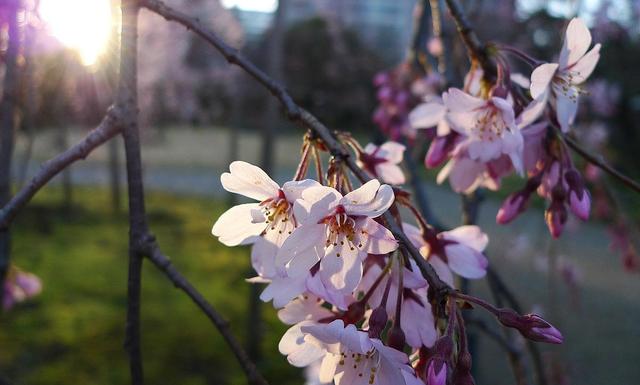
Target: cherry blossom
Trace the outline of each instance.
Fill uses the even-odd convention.
[[[276,257],[276,266],[292,278],[306,275],[313,266],[320,261],[319,274],[325,286],[342,294],[350,294],[356,287],[360,281],[363,269],[362,262],[368,253],[375,254],[385,254],[397,249],[397,242],[389,230],[373,220],[383,214],[394,201],[393,189],[387,185],[382,185],[374,179],[344,196],[332,188],[323,186],[313,187],[304,190],[294,206],[295,217],[302,224],[296,228],[283,244]]]
[[[558,122],[563,132],[568,132],[576,116],[579,96],[583,92],[580,86],[592,73],[599,59],[601,45],[597,44],[590,50],[588,50],[592,40],[590,32],[582,20],[574,17],[570,22],[567,28],[564,43],[557,63],[546,63],[539,66],[532,72],[530,89],[531,95],[534,99],[549,100],[554,107]]]
[[[304,321],[294,326],[287,331],[280,342],[279,349],[282,354],[287,355],[287,359],[293,366],[304,367],[322,359],[319,375],[319,382],[324,383],[334,381],[336,385],[403,385],[417,385],[422,383],[415,377],[406,354],[386,346],[378,339],[368,337],[367,333],[359,330],[353,324],[345,325],[342,320],[336,320],[328,324],[319,324],[312,321]]]
[[[364,148],[364,152],[360,153],[357,161],[358,165],[364,169],[374,177],[378,178],[384,182],[396,185],[404,184],[406,179],[402,170],[398,164],[402,162],[405,146],[396,142],[390,141],[378,146],[370,143]]]
[[[228,246],[254,244],[251,255],[252,265],[261,277],[271,278],[276,275],[274,262],[277,251],[284,241],[294,230],[297,222],[293,212],[293,205],[305,189],[320,185],[316,181],[308,180],[287,182],[281,187],[258,167],[242,161],[231,162],[229,173],[222,174],[221,183],[227,191],[243,195],[249,198],[260,201],[260,203],[247,203],[234,206],[221,215],[212,227],[212,234],[218,237],[220,242]]]
[[[5,311],[9,310],[16,304],[22,302],[39,294],[42,290],[42,284],[40,279],[34,274],[20,270],[16,267],[12,266],[9,270],[6,278],[4,282],[4,288],[2,298],[2,306]]]
[[[437,233],[434,229],[427,229],[423,231],[412,225],[404,223],[402,228],[420,252],[435,269],[441,279],[453,286],[453,272],[465,278],[476,279],[485,277],[488,262],[483,252],[488,243],[488,237],[478,226],[472,225],[461,226],[452,230]]]

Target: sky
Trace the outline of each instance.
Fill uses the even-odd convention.
[[[266,12],[274,12],[277,7],[278,0],[222,0],[222,5],[228,8],[237,7],[243,10],[255,11]]]

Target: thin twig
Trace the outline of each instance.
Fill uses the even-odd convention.
[[[192,300],[205,314],[215,326],[223,337],[225,341],[236,357],[247,377],[250,384],[257,385],[267,385],[267,381],[262,376],[243,348],[241,344],[234,336],[230,329],[229,324],[202,295],[202,294],[195,289],[187,279],[178,272],[171,262],[169,258],[163,254],[153,239],[149,237],[146,246],[146,254],[150,261],[163,272],[176,287],[186,293]]]
[[[97,127],[91,131],[78,143],[51,159],[43,163],[39,171],[0,211],[0,229],[7,229],[19,211],[31,200],[34,195],[54,177],[69,165],[79,160],[85,159],[92,151],[119,133],[121,129],[118,108],[113,107],[108,110],[106,115]]]
[[[591,153],[577,142],[573,139],[567,136],[562,136],[566,144],[579,155],[589,162],[595,165],[609,174],[631,189],[640,193],[640,183],[623,174],[607,163],[601,155],[596,155]]]

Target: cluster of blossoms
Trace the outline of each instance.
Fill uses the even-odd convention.
[[[425,159],[426,167],[433,168],[446,163],[438,175],[439,183],[447,179],[455,192],[469,193],[480,187],[498,190],[502,178],[515,173],[528,177],[523,189],[512,194],[506,199],[497,215],[497,222],[503,224],[510,222],[526,209],[530,197],[535,192],[549,202],[545,217],[550,232],[555,238],[560,236],[566,224],[569,211],[582,220],[588,220],[592,199],[582,176],[573,164],[565,138],[575,120],[580,96],[584,92],[581,86],[593,71],[599,58],[600,44],[591,47],[591,35],[581,19],[575,18],[568,25],[564,42],[557,63],[542,63],[511,47],[495,47],[496,77],[487,77],[475,64],[466,77],[463,89],[452,88],[416,107],[408,116],[413,129],[427,129],[436,133]],[[513,54],[534,68],[529,79],[519,74],[512,74],[505,53]]]
[[[251,262],[258,275],[249,282],[266,284],[260,299],[272,302],[281,320],[291,326],[280,342],[279,349],[293,366],[306,367],[310,383],[418,385],[443,385],[450,379],[457,384],[472,384],[470,355],[467,349],[463,321],[459,310],[469,303],[476,303],[492,312],[503,325],[518,329],[526,338],[558,344],[563,339],[557,330],[536,315],[521,316],[503,309],[497,309],[477,298],[461,294],[454,290],[454,275],[471,279],[483,278],[488,263],[483,253],[489,239],[478,226],[464,226],[448,231],[437,231],[426,222],[412,205],[408,194],[397,185],[405,181],[399,165],[405,147],[395,142],[362,147],[350,136],[340,133],[339,138],[345,148],[352,148],[359,166],[374,178],[354,189],[344,162],[337,158],[332,158],[325,174],[319,152],[327,149],[319,139],[305,138],[300,165],[292,181],[279,185],[258,167],[242,161],[231,162],[228,172],[220,177],[225,189],[256,201],[235,206],[221,215],[212,227],[212,234],[227,246],[252,245]],[[417,263],[431,266],[440,284],[447,288],[445,295],[437,292]],[[401,245],[389,228],[390,217],[412,243]],[[403,222],[398,206],[407,207],[418,226]],[[310,164],[315,164],[318,180],[306,179]],[[408,253],[406,247],[414,247],[419,256]]]
[[[36,275],[22,270],[11,264],[4,282],[4,286],[2,296],[2,307],[4,311],[8,311],[16,305],[39,294],[43,288],[40,280]]]

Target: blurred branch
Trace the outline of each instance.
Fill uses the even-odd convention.
[[[6,50],[4,54],[4,77],[2,87],[2,99],[0,105],[0,205],[4,205],[9,201],[12,194],[11,188],[12,160],[14,147],[16,123],[16,107],[19,89],[18,76],[19,69],[18,62],[20,43],[20,37],[18,19],[20,4],[18,0],[6,1],[5,8],[6,13],[8,40]],[[10,256],[10,234],[8,228],[0,229],[0,287],[4,287],[3,282],[9,266]]]
[[[0,211],[0,230],[4,230],[8,228],[19,211],[32,199],[34,195],[54,177],[69,165],[79,160],[85,159],[92,151],[120,132],[121,128],[119,120],[119,109],[116,107],[111,107],[99,125],[88,134],[84,139],[60,154],[42,164],[41,168],[36,174]]]
[[[610,175],[618,180],[626,186],[636,192],[640,193],[640,183],[630,178],[614,168],[606,162],[603,156],[590,153],[590,152],[569,136],[563,135],[563,138],[566,144],[579,155],[589,162],[606,172]]]
[[[229,324],[202,295],[191,284],[185,277],[180,274],[173,265],[168,257],[164,255],[152,237],[147,237],[144,244],[145,254],[153,264],[163,272],[176,287],[186,293],[192,300],[205,314],[215,326],[223,337],[225,341],[236,357],[246,375],[250,384],[255,385],[267,385],[267,382],[261,375],[238,340],[234,336],[230,329]]]

